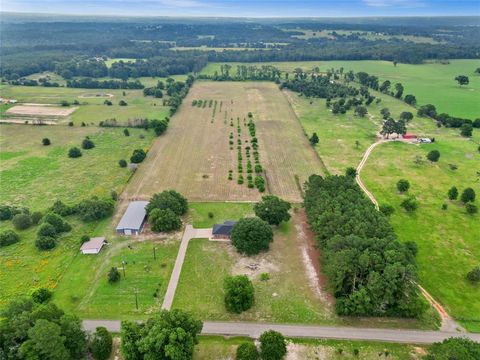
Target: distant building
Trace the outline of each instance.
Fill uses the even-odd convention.
[[[215,224],[213,227],[212,234],[212,238],[215,239],[230,239],[232,230],[234,226],[237,223],[234,221],[226,221],[222,224]]]
[[[146,212],[145,208],[149,201],[133,201],[129,203],[128,207],[119,223],[116,228],[116,232],[120,234],[129,235],[138,235],[142,230],[145,223],[146,217]]]
[[[80,251],[84,254],[98,254],[102,248],[106,243],[105,237],[94,237],[96,238],[92,238],[88,241],[82,244]]]

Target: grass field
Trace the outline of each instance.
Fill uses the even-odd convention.
[[[137,118],[163,119],[168,113],[169,108],[162,105],[162,100],[151,97],[143,97],[143,90],[86,89],[64,88],[63,87],[53,88],[48,88],[39,86],[33,87],[22,86],[2,85],[0,88],[3,97],[17,100],[24,103],[53,104],[58,105],[62,100],[66,100],[72,103],[76,100],[80,103],[77,110],[67,117],[60,121],[64,123],[73,121],[75,125],[79,125],[83,122],[87,124],[97,124],[101,121],[114,118],[121,122]],[[104,101],[108,99],[114,104],[110,106],[104,105]],[[128,106],[118,106],[120,100],[127,102]],[[2,114],[2,119],[8,118],[6,114]],[[153,79],[154,85],[159,80]]]
[[[125,137],[121,129],[86,127],[11,125],[2,124],[0,128],[0,141],[1,153],[0,176],[1,180],[0,197],[3,203],[21,204],[30,207],[33,211],[48,208],[57,198],[70,203],[94,195],[104,197],[109,195],[111,190],[122,191],[130,174],[129,170],[118,167],[118,160],[129,158],[135,148],[148,148],[154,134],[143,130],[131,129],[131,137]],[[72,159],[67,156],[68,149],[73,146],[79,147],[86,135],[95,143],[95,148],[83,151],[83,157]],[[50,138],[51,146],[42,146],[42,138]],[[144,135],[144,139],[139,138],[140,133]]]
[[[253,208],[253,204],[249,203],[230,203],[213,202],[209,203],[189,203],[189,221],[194,228],[206,228],[211,227],[216,223],[222,223],[228,220],[237,220],[247,216],[254,216]],[[209,217],[209,213],[213,214],[213,217]]]
[[[259,145],[260,161],[266,172],[267,191],[292,201],[301,201],[299,186],[313,172],[322,172],[322,164],[311,147],[289,104],[275,84],[263,82],[234,83],[198,82],[192,88],[180,109],[171,122],[168,132],[154,143],[145,163],[132,180],[127,189],[128,196],[137,197],[148,197],[154,193],[164,189],[173,188],[187,196],[191,201],[226,201],[258,200],[261,196],[257,189],[249,189],[245,184],[237,185],[237,150],[229,147],[229,134],[236,131],[238,117],[243,134],[243,141],[247,140],[248,130],[244,121],[248,112],[253,112]],[[217,101],[217,106],[193,107],[191,102],[198,99]],[[229,170],[234,170],[234,180],[227,180]],[[235,122],[234,126],[230,126],[230,121]],[[246,166],[246,157],[242,163]]]
[[[446,112],[453,116],[475,119],[480,116],[480,75],[474,73],[475,69],[480,67],[480,60],[451,60],[449,65],[427,63],[421,65],[399,64],[394,68],[392,62],[382,61],[318,61],[257,63],[248,65],[273,65],[284,71],[291,71],[298,67],[310,72],[314,67],[318,67],[322,71],[333,68],[343,67],[345,71],[352,70],[356,72],[363,71],[377,76],[382,80],[389,80],[393,83],[400,82],[405,86],[404,94],[414,94],[419,105],[430,103],[434,104],[439,112]],[[215,71],[219,71],[220,63],[209,63],[201,72],[212,75]],[[461,88],[454,79],[458,75],[467,75],[470,80],[470,84]],[[235,67],[238,63],[229,63]]]

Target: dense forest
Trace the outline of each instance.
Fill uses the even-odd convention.
[[[304,203],[310,225],[315,234],[323,255],[323,265],[336,299],[336,310],[339,315],[378,316],[395,316],[416,317],[421,315],[426,307],[415,286],[416,270],[415,258],[417,250],[415,243],[409,242],[403,244],[398,241],[394,232],[385,215],[375,210],[374,206],[365,196],[352,177],[346,176],[330,176],[326,178],[313,174],[305,186],[305,198]]]
[[[43,71],[56,71],[66,77],[75,76],[102,77],[107,75],[122,79],[138,76],[165,76],[198,71],[207,61],[224,62],[247,62],[325,60],[374,60],[379,59],[409,63],[419,63],[428,59],[467,58],[478,58],[480,47],[477,40],[480,35],[479,26],[471,26],[478,18],[447,18],[425,19],[411,23],[411,19],[374,19],[367,24],[359,18],[330,21],[326,19],[287,21],[276,19],[248,21],[244,19],[224,19],[108,18],[73,17],[63,16],[34,18],[27,15],[3,14],[0,25],[2,33],[1,76],[12,79]],[[97,66],[81,66],[83,61],[94,58],[100,60],[107,57],[145,59],[134,63],[117,64],[109,70],[101,60]],[[328,32],[326,37],[302,37],[306,30]],[[240,48],[235,50],[211,51],[193,49],[200,46],[222,48]],[[432,41],[418,43],[402,36],[425,37]],[[176,47],[194,47],[190,50],[176,51]],[[369,32],[382,37],[368,37]]]

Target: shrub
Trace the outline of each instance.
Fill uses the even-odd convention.
[[[106,360],[109,358],[112,351],[112,336],[105,327],[97,327],[95,332],[91,340],[90,346],[90,350],[92,355],[95,360]]]
[[[231,237],[232,243],[240,253],[244,253],[248,255],[258,254],[260,251],[269,250],[269,245],[273,240],[273,232],[270,226],[264,221],[258,218],[255,217],[251,218],[245,218],[236,223],[232,230]]]
[[[257,360],[259,359],[259,355],[258,351],[256,347],[253,343],[242,343],[237,347],[236,354],[236,360]]]
[[[249,309],[250,309],[253,304],[254,300],[254,291],[253,284],[246,275],[240,275],[236,276],[227,276],[224,281],[224,286],[225,296],[224,300],[227,311],[235,313],[240,313]]]
[[[108,282],[110,283],[114,283],[119,281],[120,279],[120,273],[117,268],[118,267],[112,267],[109,272],[107,276],[108,278]]]
[[[105,100],[104,103],[104,105],[111,106],[114,104],[109,100]]]
[[[129,130],[125,128],[123,131],[124,135],[128,137],[129,135],[130,137],[130,133]]]
[[[118,161],[118,163],[121,168],[124,168],[128,166],[126,165],[128,165],[126,160],[122,159]]]
[[[78,214],[82,220],[87,222],[90,221],[99,220],[108,216],[112,214],[114,207],[113,201],[109,200],[101,200],[93,196],[91,199],[81,201],[80,203],[76,205],[75,209]]]
[[[43,223],[47,223],[52,225],[54,227],[55,231],[57,234],[70,231],[72,229],[70,225],[59,215],[55,213],[51,212],[47,213],[43,219]]]
[[[151,227],[152,231],[157,232],[167,232],[176,230],[180,229],[181,225],[181,220],[178,215],[173,212],[172,210],[168,209],[164,209],[154,208],[149,214],[148,221]]]
[[[267,281],[271,278],[270,277],[269,273],[261,273],[260,278],[261,281]]]
[[[467,213],[472,215],[477,213],[478,211],[478,209],[476,205],[471,203],[467,203],[465,206],[466,210]]]
[[[463,190],[461,197],[461,201],[464,203],[472,202],[474,201],[476,196],[475,191],[471,188],[470,187]]]
[[[468,123],[463,123],[461,127],[461,136],[466,137],[470,137],[472,136],[473,128],[472,124]]]
[[[443,203],[441,209],[443,210],[447,210],[448,208],[448,204],[447,203]]]
[[[46,303],[47,302],[52,298],[53,294],[49,289],[44,288],[40,288],[33,291],[31,296],[33,301],[40,304],[42,303]]]
[[[128,105],[127,102],[123,101],[125,100],[120,100],[119,102],[119,106],[127,106]]]
[[[42,213],[37,211],[38,212],[33,212],[31,215],[31,220],[33,225],[37,225],[43,217],[43,215]]]
[[[400,205],[402,207],[408,212],[414,212],[418,207],[418,201],[413,197],[409,197],[403,201]]]
[[[468,272],[466,277],[468,281],[472,282],[473,283],[479,283],[480,281],[480,266],[477,266],[474,268],[469,272]]]
[[[454,186],[448,190],[448,198],[451,200],[456,200],[458,197],[458,189]]]
[[[91,139],[87,138],[85,138],[82,142],[82,149],[87,149],[85,150],[91,149],[95,147],[95,145]]]
[[[32,221],[30,216],[28,214],[20,213],[21,214],[17,214],[12,218],[12,222],[16,230],[24,230],[28,228],[32,225]]]
[[[82,235],[80,239],[80,244],[82,244],[89,241],[90,239],[91,238],[87,235]]]
[[[463,337],[451,337],[440,343],[435,343],[428,348],[428,355],[424,357],[424,360],[475,360],[480,358],[480,344],[470,339]]]
[[[43,223],[40,227],[37,232],[38,237],[50,237],[55,238],[57,237],[57,233],[54,226],[52,224],[48,223]]]
[[[261,165],[260,164],[256,164],[254,168],[255,169],[255,173],[260,174],[258,173],[262,173],[263,169]]]
[[[357,173],[356,169],[352,167],[348,167],[345,172],[345,175],[348,177],[355,178],[357,174]]]
[[[387,217],[392,215],[395,211],[394,207],[390,205],[386,204],[382,205],[380,205],[379,208],[380,212],[381,212]]]
[[[66,107],[70,106],[70,104],[67,100],[63,100],[60,102],[61,106]]]
[[[0,247],[2,247],[10,245],[16,243],[20,240],[19,235],[17,234],[12,230],[7,230],[0,233]]]
[[[130,161],[137,164],[143,162],[143,161],[146,157],[146,152],[142,149],[135,149],[132,154]]]
[[[270,330],[263,333],[259,338],[260,342],[260,352],[262,360],[281,360],[285,356],[287,352],[286,343],[285,339],[281,333],[271,330]]]
[[[49,138],[43,138],[42,140],[42,144],[45,146],[48,146],[52,143],[51,142]]]
[[[50,211],[55,213],[61,216],[67,216],[71,215],[75,213],[75,208],[67,205],[61,201],[57,200],[50,209]]]
[[[54,237],[48,236],[41,236],[36,239],[35,244],[38,250],[49,250],[55,248],[56,244],[56,240]]]
[[[408,180],[404,179],[400,179],[397,183],[397,190],[402,193],[406,192],[410,188],[410,184]]]
[[[427,159],[432,162],[437,162],[439,160],[440,156],[440,152],[437,150],[431,150],[427,155]]]
[[[262,201],[254,205],[254,211],[256,216],[272,225],[279,225],[283,221],[288,221],[290,217],[289,211],[291,207],[290,203],[281,199],[276,196],[272,195],[267,195],[262,197]]]
[[[68,153],[68,157],[73,158],[77,158],[82,156],[81,150],[76,147],[71,147]]]
[[[188,202],[186,198],[179,193],[174,190],[166,190],[162,192],[154,194],[146,207],[146,210],[148,214],[155,208],[164,210],[169,209],[179,216],[183,215],[187,212],[188,208]]]
[[[4,221],[5,220],[10,220],[13,216],[11,207],[7,205],[1,205],[0,208],[0,220]]]

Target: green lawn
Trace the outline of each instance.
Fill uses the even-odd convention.
[[[130,137],[123,136],[123,129],[87,127],[48,126],[10,125],[2,124],[0,128],[0,143],[2,158],[0,166],[0,175],[1,179],[0,196],[2,202],[20,204],[31,207],[33,211],[48,208],[57,198],[71,203],[90,196],[109,196],[111,190],[122,191],[130,175],[129,169],[118,167],[118,159],[129,159],[133,150],[139,148],[148,148],[153,138],[153,133],[138,129],[130,129]],[[95,143],[95,148],[83,151],[83,157],[72,159],[67,156],[69,147],[79,146],[86,135]],[[48,137],[51,141],[51,146],[43,146],[41,140]],[[145,136],[142,140],[139,135]]]
[[[344,67],[345,71],[352,70],[356,72],[363,71],[377,76],[382,80],[389,80],[393,83],[400,82],[405,86],[404,94],[415,94],[419,105],[430,103],[434,104],[439,112],[446,112],[453,116],[463,117],[474,119],[480,116],[480,75],[473,73],[480,65],[480,60],[450,60],[450,64],[446,65],[429,63],[420,65],[398,64],[395,68],[391,62],[383,61],[321,61],[254,63],[248,65],[273,65],[284,71],[291,71],[296,68],[301,68],[306,71],[310,71],[315,67],[319,67],[322,72],[328,69]],[[201,72],[212,76],[215,71],[219,71],[220,63],[209,63]],[[470,80],[470,84],[461,88],[454,79],[458,75],[467,75]],[[235,67],[239,63],[229,63]]]
[[[143,90],[89,89],[66,88],[62,87],[55,88],[2,85],[0,87],[3,97],[15,99],[21,102],[47,104],[55,104],[59,105],[62,100],[66,100],[72,103],[76,100],[80,103],[77,110],[61,121],[65,123],[72,120],[77,126],[83,122],[89,125],[93,124],[97,124],[101,121],[114,118],[120,122],[125,122],[130,119],[142,118],[157,119],[162,119],[169,114],[169,107],[163,105],[162,99],[158,99],[151,97],[143,97]],[[104,105],[104,101],[108,99],[114,104],[111,106]],[[128,106],[118,106],[120,100],[127,102]],[[152,79],[152,83],[146,84],[152,86],[157,83],[158,79]],[[7,115],[2,114],[2,117],[7,117]],[[114,95],[110,97],[105,94]]]
[[[224,203],[193,203],[189,204],[189,215],[193,227],[198,228],[204,228],[211,227],[216,223],[222,223],[227,220],[238,220],[246,216],[254,216],[253,207],[253,203],[232,203],[226,202]],[[208,216],[211,213],[213,217]]]
[[[55,301],[63,308],[75,313],[83,318],[140,319],[144,319],[150,314],[160,309],[178,250],[179,241],[173,239],[153,240],[139,242],[134,239],[113,238],[107,248],[98,255],[77,255],[71,265],[62,278],[55,294]],[[117,267],[122,274],[121,280],[113,285],[107,282],[107,275],[111,267]],[[135,296],[135,291],[138,291],[138,310],[136,309]],[[124,278],[122,269],[122,261],[126,261]],[[153,251],[155,246],[155,260]]]

